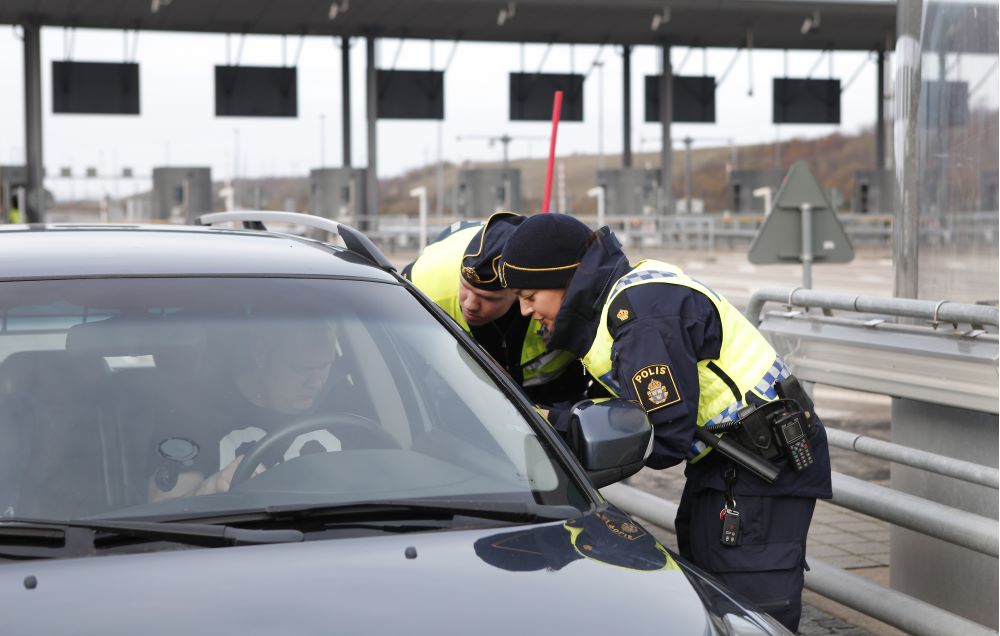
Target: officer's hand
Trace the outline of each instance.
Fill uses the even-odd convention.
[[[197,495],[204,495],[228,492],[230,488],[233,475],[241,462],[244,458],[244,455],[240,455],[224,468],[210,476],[204,479],[194,494]],[[258,465],[253,474],[257,475],[265,471],[264,465]]]

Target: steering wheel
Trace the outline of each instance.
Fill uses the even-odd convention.
[[[286,427],[274,431],[261,438],[250,451],[246,454],[234,473],[230,485],[230,489],[248,480],[264,455],[277,445],[302,433],[322,429],[330,429],[334,432],[348,430],[359,433],[372,442],[365,447],[401,449],[399,442],[390,434],[369,418],[350,413],[335,413],[305,418]]]

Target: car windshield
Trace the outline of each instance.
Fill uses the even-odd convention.
[[[401,286],[369,281],[330,278],[117,278],[0,282],[0,516],[45,519],[195,517],[248,509],[407,500],[587,506],[587,498],[524,414],[464,346]]]

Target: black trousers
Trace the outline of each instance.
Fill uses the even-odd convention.
[[[722,526],[719,513],[725,504],[724,492],[711,489],[697,490],[690,480],[685,486],[675,522],[680,554],[701,568],[711,573],[730,589],[740,594],[787,627],[793,633],[797,631],[801,613],[801,597],[804,581],[806,539],[816,499],[790,496],[762,497],[736,495],[736,509],[740,512],[741,544],[734,547],[723,546],[720,541]]]

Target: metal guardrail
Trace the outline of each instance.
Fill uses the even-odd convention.
[[[931,324],[950,323],[968,324],[981,327],[987,325],[998,326],[1000,322],[1000,311],[995,307],[945,301],[935,301],[901,298],[888,298],[826,292],[798,288],[791,290],[779,288],[762,288],[752,295],[746,311],[747,318],[755,325],[760,325],[760,314],[765,302],[777,302],[789,306],[812,307],[831,310],[836,309],[864,313],[882,314],[928,320]]]
[[[746,314],[788,357],[789,364],[800,379],[847,388],[996,414],[997,330],[1000,314],[996,306],[897,298],[886,298],[824,292],[815,290],[770,288],[757,291],[751,297]],[[833,503],[992,558],[998,556],[998,519],[930,500],[835,473],[833,477]],[[999,481],[997,468],[828,428],[829,443],[915,468],[997,490]],[[846,584],[837,590],[849,605],[878,617],[869,593],[861,594]],[[921,633],[972,633],[967,629],[928,629],[918,620]],[[768,301],[786,306],[787,311],[764,311]],[[897,626],[917,634],[915,624]],[[863,314],[859,316],[834,315],[832,311]],[[810,309],[821,309],[823,313],[806,313]],[[895,318],[916,319],[896,322]]]
[[[730,248],[747,246],[755,237],[766,219],[766,214],[755,212],[724,212],[695,214],[637,214],[631,215],[609,214],[602,219],[626,245],[688,249],[715,250],[721,245]],[[999,235],[995,212],[965,212],[922,219],[921,236],[932,243],[949,244],[957,242],[995,244]],[[853,245],[890,246],[892,235],[892,214],[839,212],[837,216]],[[420,247],[421,224],[417,214],[377,215],[374,228],[369,231],[371,238],[388,249]],[[426,230],[429,237],[457,220],[484,220],[471,217],[428,217]],[[575,215],[582,221],[596,228],[600,220],[594,215]]]
[[[748,245],[757,234],[766,217],[762,213],[706,214],[646,215],[607,215],[603,220],[625,244],[646,247],[666,247],[712,251],[724,244],[727,248]],[[375,220],[375,228],[368,232],[371,238],[388,249],[420,247],[421,224],[418,215],[397,214],[393,215],[379,215]],[[842,213],[838,215],[853,244],[888,246],[891,239],[891,217],[887,215]],[[486,220],[469,217],[433,217],[427,218],[426,231],[428,236],[433,237],[442,229],[459,220]],[[593,227],[598,227],[598,216],[576,215],[580,220]]]
[[[979,624],[892,589],[877,584],[817,559],[809,559],[809,570],[805,574],[806,588],[916,636],[938,636],[942,634],[983,635],[994,635],[998,633]],[[614,484],[601,490],[602,494],[610,501],[627,512],[675,533],[674,519],[677,511],[677,504],[623,484]]]
[[[833,503],[904,528],[994,557],[998,557],[998,533],[1000,526],[996,520],[941,504],[835,472],[832,476],[833,482]]]
[[[916,468],[995,489],[1000,489],[1000,473],[997,469],[893,443],[828,427],[825,428],[830,445]]]

